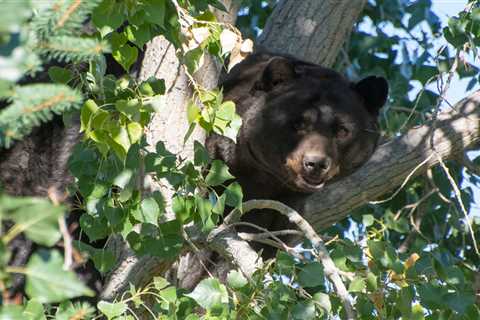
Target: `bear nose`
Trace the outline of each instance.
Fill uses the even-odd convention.
[[[322,173],[326,172],[330,169],[331,163],[332,162],[330,158],[322,155],[308,155],[308,154],[303,157],[303,166],[305,171],[310,174],[317,173]]]

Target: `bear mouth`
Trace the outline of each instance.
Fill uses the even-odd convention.
[[[309,192],[314,192],[318,191],[324,187],[326,180],[319,180],[321,181],[308,179],[308,178],[301,175],[299,175],[296,180],[296,186],[302,189],[302,191]]]
[[[274,178],[289,189],[299,192],[304,193],[311,193],[316,192],[323,188],[328,178],[317,180],[310,179],[299,174],[294,174],[293,177],[288,173],[289,178],[283,179],[276,173],[269,170],[267,165],[257,157],[252,147],[249,143],[246,143],[248,152],[250,156],[255,162],[256,167],[272,176]]]

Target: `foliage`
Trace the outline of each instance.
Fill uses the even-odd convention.
[[[0,96],[9,104],[0,113],[0,146],[9,146],[55,114],[64,114],[78,107],[83,140],[76,147],[69,161],[69,168],[76,181],[70,191],[82,199],[76,204],[82,212],[79,222],[83,233],[82,241],[74,241],[74,248],[93,261],[95,268],[103,275],[111,271],[118,259],[115,252],[102,243],[115,236],[124,238],[137,255],[149,255],[173,262],[186,247],[185,226],[192,223],[206,236],[219,223],[227,207],[241,209],[242,190],[223,162],[210,159],[204,145],[193,141],[194,159],[189,161],[168,150],[163,141],[149,149],[144,133],[154,112],[167,112],[164,104],[165,82],[161,79],[138,80],[129,74],[148,41],[158,34],[165,36],[175,47],[194,90],[186,111],[190,129],[184,134],[186,143],[196,126],[235,139],[241,121],[232,102],[224,101],[221,89],[207,90],[194,81],[192,76],[202,66],[206,53],[223,62],[241,35],[231,26],[217,23],[208,5],[224,9],[218,0],[64,1],[35,3],[27,1],[7,2],[0,15],[0,55],[11,72],[0,77]],[[141,289],[132,285],[126,294],[115,301],[98,301],[95,307],[86,302],[71,302],[95,293],[79,280],[73,272],[63,267],[64,262],[56,244],[63,236],[58,224],[67,209],[54,200],[1,195],[0,200],[0,220],[7,221],[0,235],[0,286],[5,290],[11,286],[14,274],[26,275],[26,299],[22,305],[8,304],[0,308],[0,319],[89,319],[97,315],[112,319],[135,319],[135,314],[144,312],[161,319],[336,319],[345,317],[345,310],[308,241],[292,255],[281,252],[248,280],[238,271],[230,271],[224,284],[214,277],[202,280],[190,293],[159,277]],[[480,263],[474,244],[480,222],[476,216],[465,217],[460,201],[469,213],[473,203],[472,187],[478,185],[478,178],[465,172],[460,164],[448,162],[448,171],[441,167],[433,168],[428,175],[413,179],[390,199],[370,204],[328,230],[330,255],[341,272],[360,319],[479,319],[480,311],[475,302],[475,281]],[[372,73],[385,75],[392,89],[388,105],[380,117],[384,136],[394,137],[414,126],[435,118],[436,112],[449,106],[442,97],[445,83],[452,73],[469,80],[469,90],[479,82],[478,70],[470,57],[476,57],[480,34],[480,3],[471,0],[466,9],[443,26],[433,11],[431,0],[407,1],[370,1],[346,51],[349,58],[340,57],[336,67],[355,79]],[[257,37],[276,1],[245,1],[238,22],[243,34]],[[31,256],[25,266],[10,265],[11,243],[20,234],[42,247]],[[161,192],[146,193],[138,182],[143,174],[149,174],[155,182],[161,182],[173,190],[173,199],[165,199]],[[42,70],[42,63],[51,59],[63,64],[47,68],[50,83],[18,85],[17,81]],[[123,77],[108,74],[105,52],[125,70]],[[170,203],[176,219],[166,221],[166,204]],[[461,186],[459,199],[456,190],[448,176]]]
[[[0,114],[0,147],[11,147],[13,140],[20,139],[31,132],[33,128],[38,126],[43,122],[51,120],[54,114],[60,114],[70,110],[79,108],[83,98],[80,92],[76,87],[76,80],[73,76],[62,83],[18,86],[13,83],[26,75],[33,76],[42,69],[43,62],[52,60],[81,63],[99,57],[104,53],[109,51],[108,44],[91,36],[84,36],[82,31],[83,23],[90,13],[98,4],[99,0],[89,1],[60,1],[46,5],[42,2],[35,4],[22,0],[13,2],[9,2],[0,15],[2,22],[0,26],[0,43],[6,47],[0,53],[6,65],[5,73],[0,76],[0,100],[4,99],[9,104]],[[20,9],[21,14],[18,20],[12,21],[8,16]],[[71,82],[72,86],[67,87],[63,83]]]

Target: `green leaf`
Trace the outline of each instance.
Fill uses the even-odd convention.
[[[73,78],[73,74],[70,70],[56,66],[53,66],[48,69],[48,74],[51,80],[56,83],[66,84]]]
[[[456,292],[451,292],[446,294],[445,297],[445,301],[449,308],[450,308],[459,314],[462,315],[466,312],[467,308],[474,304],[475,302],[475,296],[473,293],[467,292],[458,291]]]
[[[212,212],[218,215],[223,215],[225,208],[226,194],[222,194],[220,197],[216,198],[216,202],[214,203],[214,207],[212,208]],[[212,196],[215,197],[215,195]]]
[[[373,225],[374,221],[374,216],[369,214],[365,215],[363,215],[362,218],[362,224],[366,227]]]
[[[189,124],[190,124],[197,121],[199,119],[201,112],[200,113],[200,108],[192,101],[191,100],[187,106],[187,119]]]
[[[223,135],[228,138],[229,138],[235,142],[236,142],[236,138],[239,130],[242,124],[242,118],[239,116],[235,114],[231,121],[228,125],[223,131]]]
[[[183,197],[179,196],[175,196],[172,200],[172,209],[175,214],[176,218],[184,224],[190,222],[193,218],[194,211],[195,207],[195,199],[191,196]]]
[[[0,212],[4,211],[8,218],[14,221],[17,228],[25,233],[26,237],[39,244],[50,247],[60,240],[61,234],[58,225],[58,220],[66,210],[63,206],[56,206],[46,199],[30,197],[17,198],[4,195],[0,197]]]
[[[207,149],[199,142],[198,141],[194,141],[194,165],[197,166],[204,166],[209,164],[210,160],[209,154]]]
[[[69,320],[76,319],[80,314],[84,317],[80,320],[87,319],[92,319],[96,310],[92,306],[85,302],[81,303],[73,303],[69,301],[65,301],[60,304],[57,309],[55,315],[55,320]]]
[[[329,295],[321,292],[317,292],[313,297],[313,299],[315,302],[317,304],[327,313],[331,312],[332,305],[330,300]]]
[[[123,189],[124,188],[129,184],[133,176],[133,171],[129,169],[126,169],[122,171],[114,178],[113,183],[113,185],[117,186]],[[104,194],[102,191],[101,196],[105,195]]]
[[[414,320],[423,320],[425,319],[424,314],[424,310],[421,305],[417,304],[416,304],[412,306],[412,315],[411,319]]]
[[[158,225],[158,221],[160,214],[160,209],[155,199],[150,197],[151,198],[146,198],[142,200],[141,205],[141,211],[143,220],[140,220],[140,222],[144,222],[159,226]]]
[[[311,287],[315,287],[319,286],[324,285],[325,281],[324,277],[323,266],[318,262],[312,262],[302,267],[300,272],[298,275],[298,281],[301,286],[305,288]]]
[[[362,292],[364,291],[366,286],[365,283],[365,279],[358,277],[354,278],[350,283],[348,291],[353,292]]]
[[[129,44],[125,44],[125,45],[112,52],[112,55],[115,60],[124,68],[126,72],[129,72],[130,68],[136,61],[138,57],[138,49],[135,47],[130,46]]]
[[[292,319],[305,320],[316,319],[316,315],[315,308],[314,304],[311,302],[299,302],[293,307],[292,312]]]
[[[112,269],[116,262],[116,258],[114,254],[111,250],[103,249],[98,249],[91,246],[85,243],[78,241],[74,241],[74,245],[78,250],[87,255],[91,258],[97,270],[104,274]]]
[[[248,282],[246,278],[244,277],[242,273],[236,270],[233,270],[228,273],[227,278],[227,282],[230,287],[234,289],[238,289],[244,287]]]
[[[144,3],[145,21],[149,22],[153,24],[156,24],[162,27],[164,26],[165,14],[166,8],[166,4],[165,0],[145,0]]]
[[[194,74],[203,64],[204,60],[204,54],[203,50],[199,47],[196,48],[191,50],[185,53],[183,61],[187,69],[190,74]]]
[[[156,96],[157,95],[161,95],[165,94],[166,89],[165,84],[165,80],[163,79],[158,79],[153,76],[152,76],[147,79],[148,85],[149,83],[152,88]]]
[[[165,259],[175,259],[180,252],[183,246],[183,239],[181,235],[181,226],[179,222],[174,220],[160,224],[158,228],[150,224],[142,224],[142,229],[139,234],[135,231],[128,233],[127,240],[132,248],[138,255],[150,255],[159,257]]]
[[[93,296],[94,292],[84,285],[76,276],[73,272],[63,270],[63,257],[55,250],[48,251],[41,249],[32,256],[26,266],[26,282],[25,291],[31,297],[35,297],[40,303],[53,303],[81,296]]]
[[[210,170],[205,179],[207,185],[211,186],[215,186],[223,184],[225,181],[230,180],[235,178],[231,175],[225,163],[220,160],[213,160],[211,166]]]
[[[377,278],[372,272],[368,272],[367,274],[366,281],[366,285],[368,290],[372,292],[376,291],[378,286],[377,283]]]
[[[105,219],[95,218],[88,213],[84,213],[80,218],[80,224],[82,231],[84,231],[88,237],[90,241],[93,241],[106,238],[109,234],[109,230]]]
[[[127,36],[123,33],[119,33],[114,31],[109,36],[111,46],[112,50],[118,50],[118,49],[126,44],[128,39],[127,40]]]
[[[400,311],[403,318],[404,316],[407,320],[411,317],[412,307],[412,302],[414,298],[415,293],[414,292],[413,287],[405,287],[400,289],[399,295],[397,299],[396,306]]]
[[[237,182],[233,182],[225,189],[226,199],[226,204],[231,207],[240,209],[242,205],[243,201],[243,192],[241,187],[239,183]]]
[[[81,125],[80,132],[86,131],[89,132],[90,130],[90,123],[92,116],[96,113],[99,108],[93,99],[88,99],[84,104],[81,109]]]
[[[30,300],[29,300],[27,304],[23,313],[25,320],[46,320],[46,319],[43,306],[40,302],[34,299]]]
[[[117,2],[109,0],[104,0],[100,5],[96,7],[92,14],[92,20],[94,24],[100,31],[103,37],[110,32],[119,28],[125,19],[122,9],[121,11]]]
[[[0,320],[25,320],[25,318],[23,314],[23,310],[22,306],[18,305],[14,305],[10,304],[11,305],[0,305]]]
[[[134,144],[139,141],[143,134],[143,129],[141,125],[137,122],[132,122],[128,124],[127,125],[127,130],[131,145],[132,144]]]
[[[177,299],[177,295],[176,288],[172,286],[170,287],[168,287],[159,291],[159,295],[168,302],[171,303],[175,303],[175,302]]]
[[[130,141],[126,128],[122,126],[123,127],[117,127],[111,128],[110,134],[111,134],[113,141],[110,141],[109,146],[116,152],[118,156],[121,160],[125,159],[127,153],[129,149],[131,144]]]
[[[212,204],[208,199],[204,199],[204,198],[198,195],[195,195],[196,212],[197,212],[202,224],[202,230],[205,231],[213,229],[215,227],[215,223],[212,219]]]
[[[159,276],[155,276],[153,280],[153,283],[155,287],[155,289],[160,290],[164,289],[165,288],[171,284],[164,278]]]
[[[201,281],[190,294],[185,294],[185,296],[189,297],[196,301],[200,306],[207,310],[211,310],[213,308],[219,307],[223,304],[228,304],[228,293],[226,287],[220,283],[218,279],[214,278],[209,278]]]
[[[136,45],[142,50],[144,45],[151,39],[153,38],[149,24],[143,24],[139,26],[129,25],[127,26],[125,32],[127,36],[128,40]]]
[[[121,315],[126,312],[127,308],[127,304],[122,302],[115,303],[111,303],[106,301],[100,301],[97,305],[98,308],[109,320]]]
[[[420,302],[424,306],[431,309],[441,309],[445,302],[443,296],[445,292],[443,288],[429,284],[430,283],[424,283],[417,286],[417,290]]]
[[[129,119],[133,121],[139,121],[140,119],[140,103],[138,99],[134,99],[126,100],[120,99],[115,102],[115,108]]]

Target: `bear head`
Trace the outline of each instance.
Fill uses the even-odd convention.
[[[243,123],[239,131],[236,145],[222,138],[222,143],[216,138],[207,138],[207,147],[211,150],[215,147],[214,157],[224,160],[245,188],[253,184],[255,189],[268,188],[274,194],[299,193],[310,193],[321,189],[326,183],[350,174],[365,163],[375,151],[379,137],[377,117],[380,109],[385,103],[388,93],[388,84],[383,77],[370,76],[354,84],[333,70],[284,56],[263,53],[252,55],[234,68],[223,84],[225,98],[235,102]],[[269,192],[260,192],[258,196],[268,196]]]

